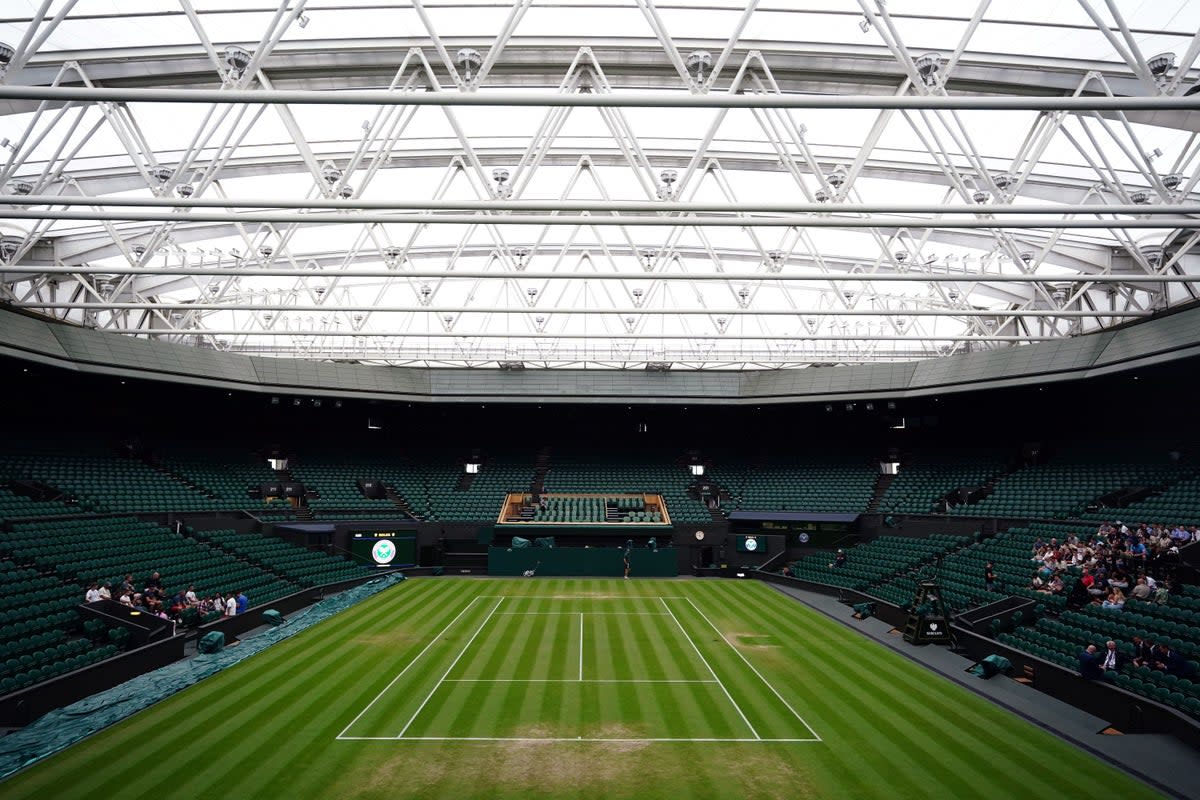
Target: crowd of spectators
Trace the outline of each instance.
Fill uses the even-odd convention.
[[[1165,559],[1178,554],[1180,547],[1200,539],[1200,531],[1195,527],[1154,525],[1146,524],[1130,526],[1118,521],[1103,523],[1091,537],[1082,537],[1072,534],[1062,539],[1053,538],[1047,543],[1038,538],[1033,547],[1033,559],[1038,564],[1030,588],[1048,594],[1061,594],[1068,588],[1063,576],[1069,570],[1078,569],[1080,575],[1071,597],[1079,604],[1093,603],[1109,608],[1122,608],[1129,599],[1164,604],[1168,602],[1170,588],[1166,580],[1156,580],[1154,567]]]
[[[166,590],[160,574],[155,570],[138,590],[132,574],[126,574],[115,594],[118,602],[135,610],[179,623],[183,621],[186,612],[192,608],[201,620],[214,612],[219,612],[224,617],[245,613],[248,607],[248,599],[244,590],[224,596],[218,592],[208,596],[197,596],[194,584],[170,596]],[[115,593],[110,583],[92,583],[86,591],[85,602],[93,602],[104,599],[112,599]]]

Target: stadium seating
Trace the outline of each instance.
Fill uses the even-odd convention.
[[[936,535],[926,538],[912,538],[896,536],[882,536],[869,542],[845,550],[846,562],[840,567],[832,565],[833,555],[826,551],[804,557],[791,565],[790,574],[797,578],[876,594],[873,588],[934,561],[937,556],[964,544],[968,539],[946,535]],[[901,606],[912,601],[911,589],[906,596],[895,598],[882,597]]]
[[[929,514],[939,510],[935,505],[936,500],[957,489],[982,486],[988,479],[999,474],[1003,468],[1003,461],[996,454],[972,454],[950,453],[925,456],[914,463],[904,463],[882,496],[878,510],[883,514],[894,513]]]
[[[663,496],[668,515],[674,524],[711,522],[711,516],[701,502],[689,495],[688,488],[694,479],[684,466],[678,463],[672,454],[665,452],[640,452],[617,455],[609,452],[556,449],[545,481],[545,491],[549,493],[581,493],[598,495],[651,493]]]
[[[305,586],[318,585],[348,580],[369,574],[373,571],[371,567],[357,564],[344,558],[311,551],[280,539],[251,532],[241,533],[231,529],[220,529],[197,532],[196,536],[230,553],[245,557],[252,562],[277,575]]]
[[[999,479],[993,492],[978,502],[955,507],[950,513],[965,516],[990,516],[1007,518],[1062,519],[1082,514],[1089,505],[1105,494],[1132,486],[1161,486],[1192,474],[1195,468],[1171,463],[1134,462],[1111,462],[1106,457],[1080,460],[1067,455],[1063,460],[1026,467]]]
[[[862,513],[866,511],[871,499],[878,474],[878,465],[863,458],[848,457],[839,453],[826,456],[817,455],[753,464],[718,461],[711,478],[729,488],[732,510],[781,511],[795,511],[819,513]]]

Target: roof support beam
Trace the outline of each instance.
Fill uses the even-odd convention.
[[[1200,111],[1200,95],[1168,96],[1088,96],[872,95],[780,94],[671,94],[636,92],[573,94],[505,91],[482,93],[436,91],[412,94],[373,90],[324,91],[298,90],[236,90],[20,86],[0,86],[0,100],[27,100],[132,103],[228,103],[310,105],[410,105],[496,107],[575,107],[825,109],[988,110],[1053,111]]]
[[[0,213],[0,217],[8,219],[116,222],[126,221],[244,223],[375,224],[473,224],[542,226],[733,227],[859,228],[900,227],[928,227],[966,229],[1188,229],[1200,227],[1200,218],[1174,216],[1146,219],[1067,219],[1030,216],[1014,216],[1003,219],[955,219],[885,216],[861,217],[836,216],[827,210],[817,216],[692,216],[540,215],[442,214],[416,213],[361,213],[357,214],[286,212],[201,212],[184,214],[160,211],[44,210],[14,209]]]

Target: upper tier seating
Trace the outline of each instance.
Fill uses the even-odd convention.
[[[939,510],[934,503],[954,490],[966,487],[974,488],[983,485],[988,479],[1002,472],[1004,462],[995,454],[945,453],[920,457],[912,463],[903,464],[882,496],[878,511],[885,514],[894,513],[928,514]]]
[[[809,456],[769,461],[757,466],[732,463],[718,463],[712,477],[730,489],[733,509],[760,511],[792,511],[822,513],[862,513],[867,510],[878,474],[878,466],[865,460],[837,455]]]

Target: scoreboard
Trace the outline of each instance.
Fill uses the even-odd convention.
[[[383,568],[392,568],[416,565],[416,532],[411,530],[351,529],[349,533],[349,548],[351,556],[357,562]]]

